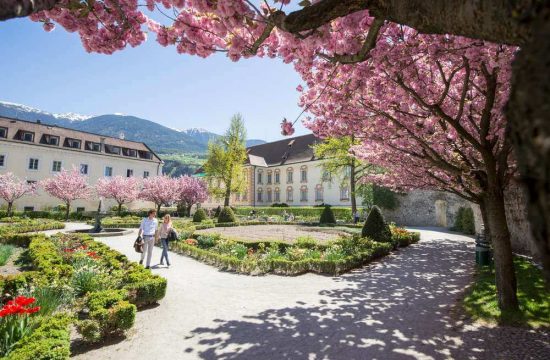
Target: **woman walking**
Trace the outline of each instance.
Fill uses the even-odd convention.
[[[142,264],[147,254],[146,265],[146,269],[149,269],[155,240],[157,234],[158,222],[156,218],[156,210],[148,210],[148,216],[142,220],[138,233],[138,237],[143,236],[143,251],[141,257],[140,264]]]
[[[168,257],[168,237],[170,236],[170,232],[173,231],[172,226],[171,218],[169,214],[166,214],[163,219],[163,222],[160,228],[159,235],[161,241],[162,249],[162,253],[160,261],[160,265],[164,265],[163,260],[166,259],[167,266],[171,266]]]

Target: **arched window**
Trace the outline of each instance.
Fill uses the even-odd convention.
[[[300,189],[300,201],[304,202],[307,201],[308,201],[308,190],[307,186],[302,186]]]
[[[342,186],[340,189],[340,200],[345,201],[349,200],[350,196],[349,191],[349,187],[347,186]]]
[[[287,186],[287,194],[286,198],[287,202],[292,202],[293,200],[293,189],[290,185],[288,188]]]
[[[267,183],[268,185],[272,184],[272,172],[273,171],[269,170],[267,172]]]
[[[300,169],[300,182],[303,183],[307,183],[307,166],[303,165]]]
[[[287,184],[289,184],[293,183],[293,169],[294,168],[290,167],[288,168],[287,169]]]
[[[274,183],[276,184],[280,184],[280,171],[281,170],[277,169],[274,171],[275,177]]]
[[[263,170],[258,170],[257,177],[257,184],[262,184],[263,180],[262,178],[263,174]]]
[[[280,190],[277,186],[274,191],[274,195],[275,195],[274,201],[278,203],[278,202],[282,201],[280,199]]]
[[[267,188],[267,202],[272,202],[272,190],[271,188]]]
[[[324,200],[323,197],[323,189],[322,185],[318,184],[315,189],[315,201],[321,202]]]
[[[257,201],[259,202],[263,202],[263,192],[262,188],[259,188],[257,191]]]

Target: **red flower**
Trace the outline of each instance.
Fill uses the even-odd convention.
[[[38,307],[35,307],[27,309],[27,313],[30,314],[31,314],[35,313],[39,311],[41,307],[40,306],[36,306]]]
[[[19,296],[16,298],[6,303],[0,311],[0,317],[10,316],[8,315],[30,314],[35,313],[40,310],[40,307],[28,308],[25,307],[35,302],[36,299],[32,297],[27,298],[23,296]]]

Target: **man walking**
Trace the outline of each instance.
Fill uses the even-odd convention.
[[[156,210],[152,209],[148,211],[148,216],[142,220],[139,228],[138,235],[143,237],[143,251],[141,257],[140,264],[142,264],[146,254],[147,254],[146,269],[150,269],[150,264],[155,241],[157,235],[158,227],[158,221],[156,218]]]

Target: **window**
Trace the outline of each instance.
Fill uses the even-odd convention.
[[[62,165],[61,161],[55,161],[55,159],[52,163],[52,172],[60,172],[61,170]]]
[[[349,200],[349,188],[346,186],[344,186],[340,188],[340,200]]]
[[[85,211],[85,207],[77,207],[76,210],[77,213],[81,213]]]
[[[302,165],[300,172],[300,181],[303,183],[307,182],[307,167],[303,166]]]
[[[267,202],[272,202],[272,191],[271,189],[267,189]]]
[[[280,192],[279,188],[275,188],[274,197],[274,201],[276,202],[280,202]]]
[[[43,134],[41,139],[40,142],[41,144],[45,144],[49,145],[58,146],[59,144],[59,136],[56,136],[47,134]]]
[[[144,171],[143,174],[143,178],[148,178],[150,175],[149,171]]]
[[[7,138],[8,130],[8,129],[4,127],[0,127],[0,138]]]
[[[147,159],[151,160],[153,157],[152,153],[147,151],[140,151],[142,150],[138,151],[139,158],[146,159]]]
[[[272,184],[272,173],[270,170],[267,174],[267,184]]]
[[[134,149],[122,148],[122,153],[124,156],[133,157],[137,157],[137,150]]]
[[[6,155],[1,154],[0,157],[0,167],[5,167],[6,163]]]
[[[127,169],[127,171],[126,176],[128,177],[132,177],[133,175],[133,169]]]
[[[85,145],[86,150],[98,152],[101,152],[101,143],[87,141],[86,140]]]
[[[34,206],[25,206],[23,210],[25,212],[30,212],[34,211]]]
[[[111,177],[113,173],[113,168],[109,166],[106,166],[104,172],[104,176],[107,177]]]
[[[258,184],[262,184],[262,175],[263,175],[262,171],[259,171],[257,175],[257,182]]]
[[[322,181],[325,182],[330,182],[331,180],[331,174],[328,170],[324,170],[322,176]]]
[[[261,188],[257,190],[257,201],[259,202],[263,202],[263,192]]]
[[[105,152],[109,154],[115,154],[120,155],[121,149],[121,148],[117,146],[109,145],[106,144],[105,147]]]
[[[308,201],[308,190],[306,186],[302,186],[300,189],[300,201]]]
[[[280,174],[279,170],[276,170],[275,173],[275,184],[279,184],[280,182]]]
[[[292,187],[288,187],[287,190],[287,194],[286,199],[287,197],[287,202],[292,202],[293,200],[293,191]]]
[[[76,149],[80,149],[81,147],[81,140],[70,138],[65,138],[64,145],[64,147],[72,148]]]
[[[33,184],[37,184],[37,181],[35,180],[27,180],[27,182],[26,180],[27,184],[31,185]]]
[[[19,130],[17,134],[16,135],[16,139],[18,140],[30,142],[34,142],[34,133],[32,132],[25,131]]]
[[[292,168],[288,168],[290,169],[287,169],[287,183],[293,183],[293,172]]]
[[[315,191],[315,201],[323,201],[323,187],[321,185],[317,185]]]
[[[85,175],[89,174],[88,173],[88,164],[80,164],[80,174]]]
[[[40,159],[34,158],[30,158],[29,160],[28,169],[31,170],[38,170],[39,160]]]

